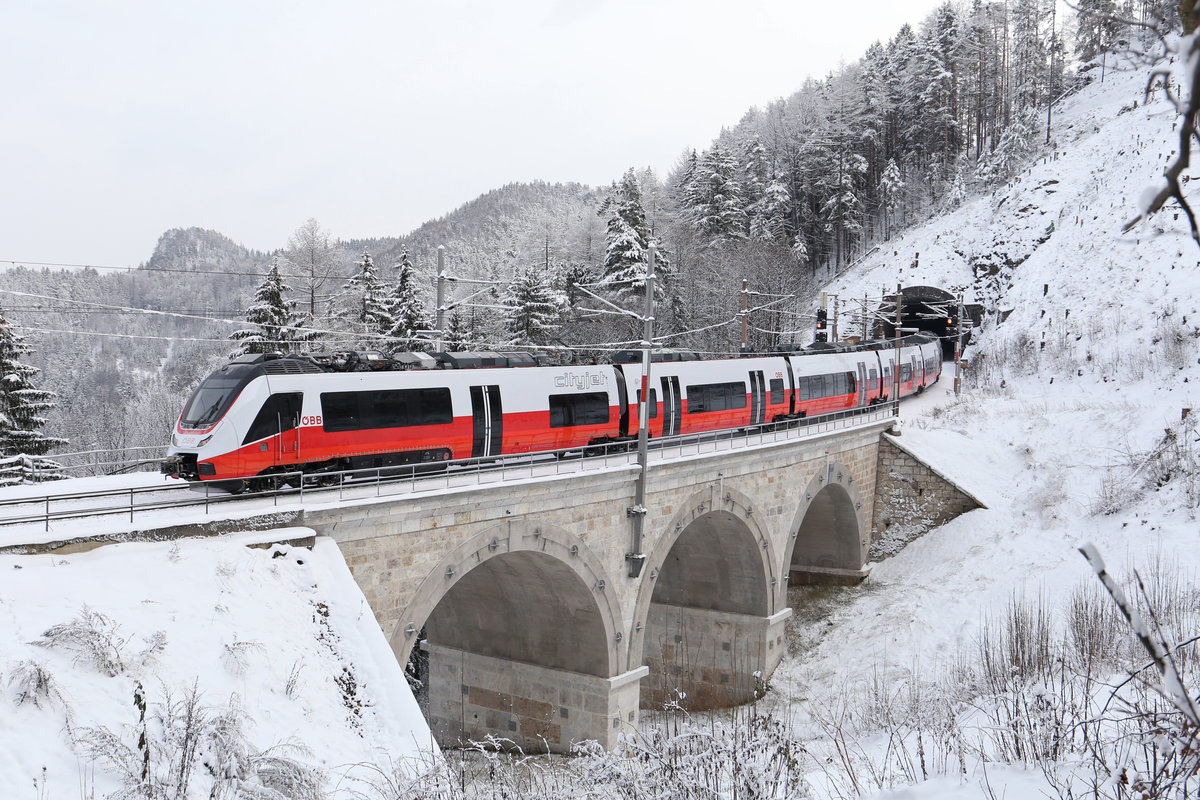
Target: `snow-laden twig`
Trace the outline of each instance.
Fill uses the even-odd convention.
[[[1170,701],[1188,720],[1194,726],[1200,725],[1200,716],[1192,699],[1186,691],[1170,650],[1162,641],[1162,633],[1155,620],[1154,625],[1158,635],[1152,635],[1151,629],[1138,611],[1129,601],[1124,592],[1108,572],[1096,545],[1089,543],[1078,548],[1116,603],[1140,642],[1152,658],[1162,678],[1164,692]],[[1138,584],[1142,586],[1141,579],[1138,575]]]

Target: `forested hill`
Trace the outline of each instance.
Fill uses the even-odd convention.
[[[235,349],[229,334],[247,327],[246,314],[270,265],[277,264],[290,306],[278,311],[313,334],[283,347],[411,349],[430,346],[420,331],[431,327],[437,248],[444,245],[450,275],[496,282],[468,303],[478,286],[451,285],[447,336],[452,347],[561,347],[562,358],[589,357],[640,337],[629,320],[585,313],[595,303],[574,287],[582,282],[613,303],[640,306],[649,241],[658,245],[657,331],[666,344],[725,354],[738,348],[742,279],[756,295],[749,345],[762,348],[808,334],[820,286],[901,230],[944,213],[1003,184],[1045,151],[1068,148],[1054,120],[1054,104],[1098,80],[1111,62],[1108,47],[1151,63],[1158,41],[1141,28],[1115,24],[1114,10],[1138,22],[1178,15],[1175,3],[1163,0],[1081,3],[1078,13],[1058,14],[1057,4],[1028,0],[949,2],[821,78],[797,77],[798,91],[763,108],[750,109],[705,150],[685,151],[666,174],[634,166],[606,187],[543,183],[515,184],[496,189],[406,234],[361,241],[308,219],[273,253],[252,252],[217,232],[193,228],[164,232],[148,262],[135,271],[10,270],[0,274],[0,305],[37,351],[29,359],[44,371],[41,385],[60,394],[46,427],[78,449],[127,444],[162,445],[171,420],[194,383]]]

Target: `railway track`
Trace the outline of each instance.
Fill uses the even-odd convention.
[[[440,467],[394,467],[313,474],[290,473],[259,480],[266,484],[255,490],[234,495],[208,484],[139,486],[79,492],[66,491],[7,498],[0,494],[0,547],[11,547],[49,539],[84,538],[96,534],[89,522],[104,519],[107,530],[123,526],[126,531],[185,524],[192,520],[234,513],[251,515],[300,508],[310,504],[326,504],[365,500],[374,497],[435,493],[483,485],[512,482],[635,465],[637,453],[627,445],[505,456],[490,459],[451,462]],[[650,441],[650,462],[809,437],[892,418],[897,412],[889,405],[736,430],[656,439]]]

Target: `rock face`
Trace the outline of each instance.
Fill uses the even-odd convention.
[[[869,552],[871,561],[881,560],[895,554],[912,540],[968,511],[984,506],[981,502],[915,456],[890,436],[883,435],[880,442],[877,471],[877,486],[872,528],[872,541]]]

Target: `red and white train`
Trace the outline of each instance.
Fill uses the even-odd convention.
[[[547,366],[528,354],[462,353],[406,356],[407,362],[352,357],[351,361],[278,354],[242,356],[202,380],[177,421],[162,472],[191,481],[215,481],[237,492],[265,476],[440,463],[452,460],[599,446],[636,440],[642,375],[639,352],[611,364]],[[651,370],[649,396],[649,436],[658,437],[738,428],[859,408],[919,392],[941,377],[941,349],[936,337],[919,334],[902,339],[896,383],[896,350],[891,343],[763,356],[704,359],[680,351],[657,354]],[[434,368],[408,368],[421,363]]]

